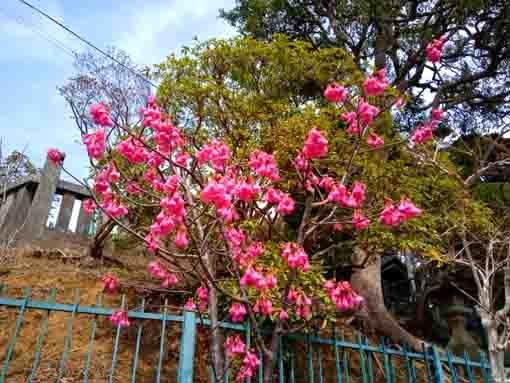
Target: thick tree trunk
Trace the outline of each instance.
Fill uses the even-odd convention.
[[[215,381],[220,381],[223,374],[222,342],[222,338],[221,329],[219,325],[218,312],[218,306],[217,291],[213,285],[209,280],[208,285],[209,294],[208,301],[208,311],[211,324],[212,361],[215,377]],[[215,258],[210,252],[207,256],[207,266],[212,277],[215,278],[215,268],[214,266]]]
[[[393,341],[397,343],[403,342],[409,345],[413,350],[421,350],[424,342],[411,334],[399,325],[399,324],[387,310],[384,303],[381,280],[381,259],[379,255],[373,255],[369,265],[363,268],[355,270],[352,276],[351,283],[354,290],[365,298],[365,303],[362,312],[365,316],[369,326],[378,333],[387,336]],[[362,264],[367,252],[357,247],[353,259],[353,264],[358,265]]]
[[[504,383],[504,351],[498,350],[497,345],[498,341],[498,337],[497,326],[494,320],[489,317],[489,314],[484,313],[481,317],[488,317],[486,318],[482,318],[482,323],[488,323],[487,328],[486,326],[488,345],[488,353],[489,361],[491,369],[491,373],[492,379],[494,383]]]
[[[278,339],[281,326],[279,322],[273,330],[270,347],[270,355],[265,354],[264,364],[263,379],[264,383],[272,383],[273,381],[274,368],[279,344]]]

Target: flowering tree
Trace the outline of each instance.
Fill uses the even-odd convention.
[[[248,136],[229,119],[241,118],[243,107],[226,110],[225,105],[250,97],[263,108],[259,93],[239,90],[239,84],[255,89],[258,84],[246,79],[238,70],[222,80],[213,73],[197,78],[195,96],[206,88],[196,102],[205,110],[216,108],[214,113],[189,117],[181,108],[171,118],[153,96],[141,111],[141,125],[123,126],[113,122],[105,104],[94,105],[89,112],[97,130],[84,135],[84,142],[97,171],[93,185],[94,198],[83,203],[90,213],[99,208],[128,233],[143,242],[156,259],[149,266],[149,272],[167,288],[193,277],[201,282],[195,297],[186,303],[185,309],[207,312],[211,321],[213,366],[218,377],[222,374],[222,347],[218,324],[219,303],[228,304],[231,321],[248,321],[255,335],[257,348],[265,354],[264,381],[272,381],[273,362],[277,354],[279,336],[303,329],[315,323],[333,321],[337,311],[352,312],[362,307],[366,308],[391,328],[389,334],[413,342],[414,338],[408,334],[398,335],[399,328],[380,305],[381,297],[364,294],[373,283],[365,272],[352,281],[360,287],[356,292],[347,281],[325,281],[322,267],[323,259],[334,246],[324,240],[345,232],[356,241],[354,262],[368,258],[368,250],[377,251],[382,237],[386,246],[406,232],[430,237],[440,226],[408,197],[425,186],[419,182],[427,175],[426,171],[404,175],[384,174],[387,155],[398,155],[401,162],[418,154],[443,116],[440,109],[432,110],[430,120],[404,140],[378,121],[391,119],[390,110],[395,102],[383,69],[364,79],[359,77],[350,84],[331,83],[324,90],[325,101],[319,100],[298,116],[299,104],[292,114],[280,104],[269,106],[277,113],[291,115],[280,125],[285,135],[298,134],[298,140],[280,141],[273,121],[254,117],[250,110],[246,113],[253,135],[263,144],[282,145],[271,153],[260,145],[244,145],[242,138]],[[281,96],[269,72],[259,65],[266,52],[298,57],[292,65],[302,65],[301,47],[281,41],[273,46],[237,40],[232,49],[245,57],[256,57],[254,76],[271,86],[270,90]],[[238,381],[251,376],[260,363],[254,350],[248,350],[240,337],[229,337],[225,343],[227,354],[239,363]],[[261,335],[259,324],[267,316],[274,322],[269,340]],[[111,317],[114,324],[129,325],[127,312],[117,312]],[[211,88],[208,79],[217,84],[224,80],[238,90],[230,94],[227,88]],[[104,278],[106,290],[114,291],[119,282],[113,275]],[[108,143],[106,129],[115,129],[121,142]],[[219,67],[214,60],[218,50],[205,50],[207,62]],[[58,152],[50,151],[48,157],[58,164],[63,160]],[[338,134],[333,124],[339,117],[345,130]],[[413,226],[413,219],[421,215],[426,227]],[[168,88],[161,88],[163,104],[168,106]],[[372,157],[380,156],[376,168],[365,163]],[[410,186],[406,192],[400,192],[403,178]],[[250,66],[243,60],[235,62],[235,68]],[[255,44],[251,52],[241,48],[244,44]],[[419,235],[406,240],[416,245]],[[315,310],[313,302],[320,302],[322,310]],[[222,75],[230,63],[223,60]],[[182,101],[191,95],[183,91]],[[204,61],[195,61],[197,65],[203,67]],[[296,125],[297,129],[291,133],[288,129]],[[289,97],[291,85],[286,82]]]

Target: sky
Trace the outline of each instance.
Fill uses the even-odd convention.
[[[25,150],[36,166],[42,167],[48,148],[54,147],[66,153],[65,167],[81,179],[86,176],[86,152],[80,142],[78,131],[70,117],[70,111],[56,89],[73,74],[73,60],[69,51],[83,52],[88,49],[83,43],[17,0],[1,0],[0,5],[0,84],[3,96],[0,106],[0,132],[4,153],[14,150]],[[192,44],[194,36],[202,40],[214,37],[228,37],[235,34],[234,30],[225,22],[218,17],[218,10],[232,8],[235,0],[88,0],[84,1],[68,0],[27,0],[100,48],[112,45],[127,52],[136,64],[147,65],[163,62],[166,56],[179,51],[182,46]]]

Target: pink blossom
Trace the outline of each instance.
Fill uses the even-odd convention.
[[[349,124],[346,130],[349,133],[354,134],[358,134],[360,131],[358,124],[357,117],[357,113],[355,112],[343,112],[341,116],[341,119],[348,124]]]
[[[345,186],[341,184],[337,185],[335,185],[328,195],[328,200],[332,202],[341,203],[344,201],[347,195],[347,190]]]
[[[357,207],[361,206],[365,198],[366,187],[364,183],[357,181],[355,181],[353,185],[352,192],[351,194],[356,203],[356,207]]]
[[[443,110],[439,109],[433,108],[431,114],[431,120],[430,124],[433,129],[437,127],[440,122],[444,119],[445,113]]]
[[[237,377],[237,382],[240,383],[244,382],[248,378],[253,377],[255,370],[259,367],[260,363],[259,359],[254,352],[247,351],[242,363],[241,367],[239,370]]]
[[[120,310],[122,311],[113,312],[110,318],[110,322],[111,321],[113,325],[123,327],[129,327],[130,323],[128,317],[128,312],[125,310]]]
[[[211,162],[213,169],[217,171],[223,171],[227,162],[230,157],[230,151],[227,144],[223,142],[217,140],[210,143],[204,145],[200,151],[198,151],[197,156],[198,164],[202,165],[208,162]]]
[[[102,103],[98,103],[100,104],[95,104],[91,106],[90,111],[91,116],[94,123],[98,125],[105,126],[111,126],[113,125],[113,121],[111,120],[110,113],[106,105]]]
[[[89,215],[93,214],[97,206],[93,199],[85,199],[84,201],[83,199],[82,205],[84,212]]]
[[[376,116],[379,114],[380,110],[376,107],[371,105],[364,100],[362,99],[359,105],[359,109],[358,111],[359,115],[359,119],[361,123],[362,126],[365,127],[371,124]]]
[[[297,170],[304,171],[308,170],[310,168],[310,164],[309,162],[302,153],[299,153],[296,157],[294,161],[294,164]]]
[[[228,190],[225,185],[219,182],[212,180],[205,186],[201,193],[201,198],[203,202],[207,203],[211,203],[215,205],[216,209],[223,209],[230,208],[232,198],[230,192],[233,190]]]
[[[102,281],[104,285],[104,290],[109,293],[114,293],[117,289],[120,284],[118,278],[111,274],[107,274],[103,276]]]
[[[129,138],[119,143],[116,148],[119,153],[131,163],[136,164],[140,164],[148,162],[149,155],[147,151],[141,142],[135,141],[134,137],[129,137]]]
[[[263,242],[257,242],[253,244],[249,245],[246,251],[246,255],[251,259],[254,259],[260,255],[264,252],[264,247],[262,243]]]
[[[191,159],[191,156],[186,152],[181,152],[176,156],[175,161],[175,163],[180,166],[186,168],[188,168],[188,164]]]
[[[402,198],[402,199],[398,207],[398,211],[403,215],[404,219],[410,219],[419,216],[422,212],[422,210],[418,208],[407,198]]]
[[[281,310],[279,315],[279,319],[283,321],[285,321],[289,319],[289,315],[287,311],[283,310]]]
[[[338,223],[336,223],[333,225],[333,229],[336,231],[341,231],[343,227],[342,224]]]
[[[411,137],[411,141],[415,143],[416,144],[420,144],[427,141],[433,139],[432,128],[430,124],[426,124],[426,125],[421,126],[415,130]]]
[[[261,314],[266,316],[271,314],[273,310],[272,303],[273,302],[269,299],[258,299],[255,304],[253,310],[256,313],[261,313]]]
[[[289,195],[285,193],[280,190],[273,188],[268,188],[263,198],[263,202],[272,203],[277,203],[277,212],[281,214],[290,214],[294,211],[295,205],[294,201]]]
[[[163,189],[167,194],[172,195],[175,193],[179,185],[180,181],[180,180],[179,176],[175,175],[173,175],[166,180],[163,186]]]
[[[144,238],[144,242],[149,252],[154,253],[156,252],[159,247],[160,243],[161,242],[157,239],[158,238],[151,233]]]
[[[207,300],[209,295],[209,291],[207,287],[206,286],[202,286],[198,288],[197,287],[196,293],[200,300]]]
[[[249,165],[252,170],[256,172],[257,175],[261,177],[265,177],[273,181],[276,181],[280,178],[278,174],[278,168],[276,163],[272,155],[262,151],[258,150],[254,150],[250,156]]]
[[[185,305],[184,304],[184,309],[188,311],[192,311],[196,310],[196,305],[193,298],[189,298]]]
[[[167,197],[163,198],[160,202],[160,206],[164,208],[175,218],[180,222],[186,213],[184,202],[183,198],[179,194],[175,193],[171,197]]]
[[[126,207],[121,204],[122,203],[115,201],[114,201],[104,204],[103,202],[102,207],[107,215],[112,218],[118,218],[124,216],[128,214],[128,211]]]
[[[130,194],[139,194],[142,190],[139,185],[132,181],[131,181],[127,183],[126,191]]]
[[[177,276],[176,275],[172,273],[168,273],[162,281],[161,286],[161,287],[166,288],[177,284],[178,282]]]
[[[352,223],[354,228],[359,229],[363,229],[367,227],[370,223],[369,219],[363,216],[359,210],[355,210],[353,214],[352,219]]]
[[[154,261],[150,263],[149,262],[148,270],[149,268],[149,273],[154,277],[158,279],[162,279],[166,278],[168,274],[164,266],[158,261]]]
[[[256,199],[258,194],[261,190],[261,188],[255,184],[253,180],[241,180],[237,185],[234,192],[238,199],[245,202],[250,202]]]
[[[307,255],[303,248],[299,247],[293,243],[287,243],[282,246],[283,251],[282,252],[282,256],[287,262],[290,268],[295,269],[299,269],[304,272],[308,271],[310,267]]]
[[[346,310],[351,311],[359,308],[363,302],[363,298],[354,292],[349,282],[345,281],[338,282],[335,287],[334,281],[328,281],[325,287],[327,293],[336,305],[337,310]]]
[[[245,344],[241,339],[239,335],[235,335],[237,336],[229,336],[226,341],[225,344],[226,351],[227,357],[231,358],[236,357],[237,354],[241,354],[245,352],[246,348]]]
[[[368,96],[384,96],[384,89],[389,85],[389,81],[386,78],[386,69],[384,68],[378,71],[374,76],[372,76],[365,80],[364,85],[365,94]]]
[[[443,48],[444,43],[446,42],[446,38],[443,36],[438,39],[434,39],[432,42],[427,45],[426,50],[427,58],[429,62],[435,63],[439,62],[441,59],[441,52]]]
[[[176,232],[175,243],[178,248],[184,248],[188,246],[189,242],[187,235],[187,231],[186,228],[181,226]]]
[[[328,148],[328,141],[317,128],[312,128],[309,132],[303,148],[303,153],[305,157],[310,159],[323,157],[327,154]]]
[[[298,295],[297,291],[292,288],[291,288],[288,293],[287,298],[290,302],[292,302],[296,301],[299,295]]]
[[[93,133],[88,133],[83,136],[83,141],[86,146],[89,157],[93,159],[100,160],[106,148],[105,141],[105,132],[104,128],[99,128]]]
[[[384,209],[380,212],[379,222],[383,223],[384,225],[391,226],[398,226],[400,223],[403,217],[402,215],[395,206],[392,202],[387,202],[385,205]]]
[[[372,147],[379,147],[384,145],[384,141],[381,137],[374,133],[370,133],[368,136],[367,140],[367,144]]]
[[[244,317],[247,313],[246,309],[243,304],[240,303],[236,303],[231,306],[229,313],[231,317],[233,322],[242,322],[244,319]]]
[[[334,179],[328,176],[325,176],[320,179],[319,186],[327,192],[331,191],[334,185]]]
[[[52,163],[56,166],[58,166],[62,164],[64,160],[65,155],[57,149],[52,148],[47,150],[47,156],[51,163]]]
[[[346,99],[348,95],[347,90],[346,88],[336,83],[331,83],[333,84],[328,85],[325,91],[324,92],[324,96],[328,101],[337,103],[338,102],[344,102]]]

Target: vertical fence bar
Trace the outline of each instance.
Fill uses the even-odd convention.
[[[167,312],[168,308],[167,305],[167,301],[165,298],[164,305],[161,332],[160,345],[160,349],[157,369],[156,374],[156,383],[160,383],[161,375],[161,370],[163,362],[164,354],[164,348],[166,337],[166,330]],[[183,346],[181,343],[181,351]],[[183,328],[183,332],[184,334],[184,330]]]
[[[259,383],[263,383],[263,354],[260,350],[259,355],[259,361],[260,361],[258,374],[259,382]]]
[[[359,354],[360,358],[360,366],[362,379],[362,383],[367,383],[366,368],[365,356],[363,344],[362,339],[360,335],[358,335]]]
[[[84,383],[88,383],[88,379],[89,379],[88,375],[91,363],[93,353],[93,349],[97,324],[97,320],[98,316],[96,313],[92,322],[92,327],[90,339],[89,344],[89,348],[87,354],[85,367],[84,372]],[[96,307],[101,307],[102,301],[102,295],[103,294],[99,293],[96,299]]]
[[[67,324],[67,330],[66,335],[64,341],[64,350],[60,361],[58,374],[56,379],[55,379],[54,383],[59,383],[62,379],[69,354],[69,351],[71,344],[73,327],[74,321],[79,305],[80,298],[80,294],[79,289],[75,289],[75,296],[73,309],[70,317]]]
[[[118,347],[120,339],[121,327],[120,322],[117,326],[116,330],[116,334],[114,344],[114,348],[113,352],[112,361],[109,377],[109,383],[113,383],[114,375],[116,364],[117,359]],[[121,310],[125,310],[125,295],[122,295],[121,308]]]
[[[314,383],[314,376],[313,355],[313,348],[311,340],[309,334],[307,337],[307,346],[308,344],[307,351],[307,359],[309,378],[309,383]]]
[[[249,322],[246,326],[246,344],[247,350],[250,350],[251,344],[251,327]],[[247,378],[246,379],[246,383],[251,383],[251,378],[249,377]]]
[[[136,343],[135,349],[135,353],[133,359],[133,366],[131,376],[131,383],[135,383],[136,381],[137,368],[138,368],[139,355],[141,339],[143,327],[143,322],[140,320],[138,324]],[[145,299],[142,296],[141,303],[140,312],[144,312]]]
[[[319,382],[317,383],[323,383],[323,373],[322,364],[321,349],[321,345],[319,344],[317,348],[317,357]]]
[[[385,343],[385,339],[381,337],[380,340],[380,345],[381,353],[383,354],[385,381],[387,383],[391,383],[391,372],[389,356],[387,352],[386,351]]]
[[[437,349],[433,344],[431,347],[432,350],[433,364],[434,369],[433,374],[435,376],[435,380],[434,383],[444,383],[445,381],[444,374],[440,357]]]
[[[422,348],[423,358],[425,366],[427,378],[427,382],[434,383],[434,378],[432,375],[430,368],[430,362],[425,343],[422,343]]]
[[[454,365],[452,360],[452,356],[447,347],[445,351],[446,353],[448,366],[449,366],[452,383],[458,383],[458,379],[456,369]]]
[[[31,383],[36,376],[39,365],[43,344],[48,331],[48,327],[49,315],[51,310],[46,310],[41,325],[37,342],[35,355],[30,376],[29,377],[27,383]],[[52,288],[50,291],[48,303],[54,304],[56,299],[56,289]]]
[[[22,306],[20,308],[18,316],[16,322],[15,330],[7,351],[5,360],[4,361],[2,371],[0,375],[0,382],[3,383],[7,374],[8,369],[10,361],[12,357],[16,343],[18,334],[19,334],[24,317],[26,307],[30,299],[31,290],[30,286],[24,289],[24,298]]]
[[[294,353],[292,352],[291,351],[289,356],[290,360],[290,383],[295,383],[295,366]]]
[[[368,381],[369,383],[373,383],[374,382],[373,363],[373,356],[371,351],[366,350],[367,362]],[[366,336],[363,336],[363,343],[364,345],[368,345],[367,338]]]
[[[347,354],[344,348],[344,355],[343,359],[344,369],[344,377],[345,383],[350,383],[349,368],[349,363]]]
[[[336,328],[333,328],[334,340],[335,361],[336,375],[337,379],[337,383],[342,383],[342,374],[340,362],[339,349],[337,342],[337,339]]]
[[[185,311],[181,339],[181,347],[180,351],[177,383],[193,383],[193,371],[197,330],[195,313],[191,311]]]
[[[479,354],[480,364],[481,365],[480,369],[483,377],[484,383],[491,383],[491,379],[487,371],[486,367],[487,361],[485,357],[485,353],[481,351]]]
[[[463,360],[464,358],[465,368],[466,372],[468,377],[469,383],[475,383],[475,381],[473,373],[471,368],[471,364],[469,358],[469,357],[466,351],[464,351]]]
[[[226,347],[225,349],[224,360],[223,383],[229,383],[229,361],[227,356]],[[227,335],[226,333],[225,336]]]

